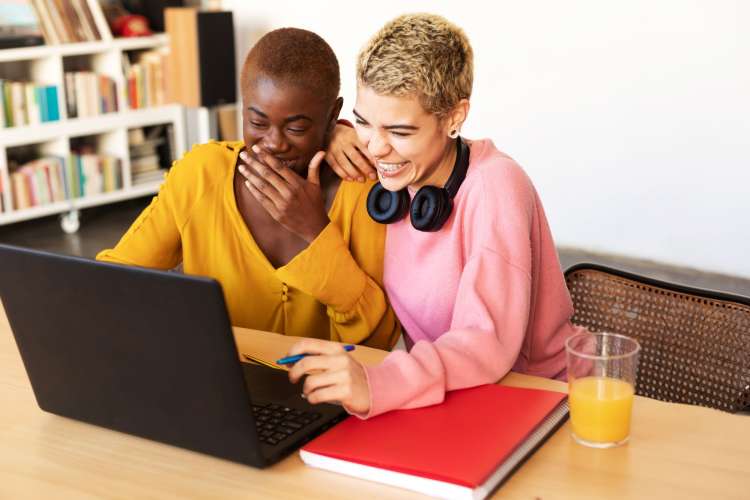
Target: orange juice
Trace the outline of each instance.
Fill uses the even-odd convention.
[[[570,385],[569,396],[569,401],[571,424],[573,432],[579,439],[593,443],[608,443],[612,444],[622,442],[629,436],[631,415],[634,392],[633,385],[625,381],[608,377],[598,377],[590,376],[573,380]]]

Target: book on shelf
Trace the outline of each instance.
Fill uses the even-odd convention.
[[[25,82],[5,80],[0,80],[0,109],[4,110],[0,126],[5,127],[32,125],[50,121],[56,121],[60,119],[58,100],[58,87],[53,85],[39,85],[29,82]]]
[[[102,39],[97,26],[90,6],[87,0],[72,0],[72,5],[77,15],[83,31],[85,32],[85,38],[90,41],[98,40]]]
[[[53,21],[49,12],[46,8],[43,9],[39,7],[39,2],[45,2],[45,0],[30,0],[39,18],[45,44],[54,45],[61,43],[60,39],[55,31]]]
[[[40,20],[41,31],[47,44],[71,43],[97,41],[103,38],[95,20],[95,14],[92,9],[100,9],[98,3],[94,2],[90,4],[88,0],[32,0],[30,1]]]
[[[27,82],[23,87],[24,91],[25,111],[25,118],[28,125],[35,125],[41,123],[43,116],[39,94],[36,90],[36,86]]]
[[[40,26],[38,17],[30,0],[4,0],[0,2],[0,49],[39,45],[44,43],[43,31]]]
[[[45,86],[43,93],[40,92],[41,99],[43,103],[42,121],[56,121],[60,119],[60,115],[58,97],[58,90],[57,86]]]
[[[512,473],[568,416],[567,399],[564,393],[491,384],[448,392],[443,403],[423,408],[392,411],[366,420],[350,417],[304,446],[300,451],[301,458],[308,465],[365,479],[381,482],[443,498],[484,498]]]

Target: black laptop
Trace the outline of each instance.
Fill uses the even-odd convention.
[[[221,287],[214,279],[117,265],[15,247],[0,244],[0,295],[40,409],[51,413],[257,467],[267,466],[283,457],[345,416],[341,407],[334,405],[310,405],[301,396],[301,384],[291,385],[285,371],[239,361]]]

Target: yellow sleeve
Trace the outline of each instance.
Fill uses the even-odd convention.
[[[148,207],[143,211],[114,248],[101,251],[96,258],[103,261],[160,269],[172,269],[183,261],[182,232],[202,198],[216,195],[218,189],[228,173],[233,172],[236,149],[241,142],[223,143],[213,142],[195,146],[178,160],[174,162],[158,192]]]
[[[391,349],[401,335],[401,328],[381,286],[384,239],[384,230],[370,231],[360,227],[361,241],[353,241],[348,244],[337,223],[331,222],[326,227],[310,245],[287,264],[277,271],[277,277],[283,282],[312,296],[326,306],[331,325],[330,338],[335,341],[362,344],[383,349]],[[350,231],[353,217],[346,213],[343,222],[345,231]],[[376,280],[366,270],[378,275]],[[362,248],[364,252],[357,252],[355,248]],[[352,210],[363,210],[359,205]]]
[[[179,190],[175,169],[180,168],[180,164],[184,159],[175,163],[168,174],[158,193],[133,223],[114,248],[102,250],[96,257],[97,260],[129,265],[133,265],[158,269],[171,269],[178,265],[182,260],[181,236],[175,207],[174,192]]]

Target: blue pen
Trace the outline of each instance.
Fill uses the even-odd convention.
[[[300,354],[286,357],[276,360],[276,364],[281,365],[293,364],[294,363],[311,354],[307,353]],[[356,347],[353,345],[344,345],[344,350],[348,352],[353,351]]]

